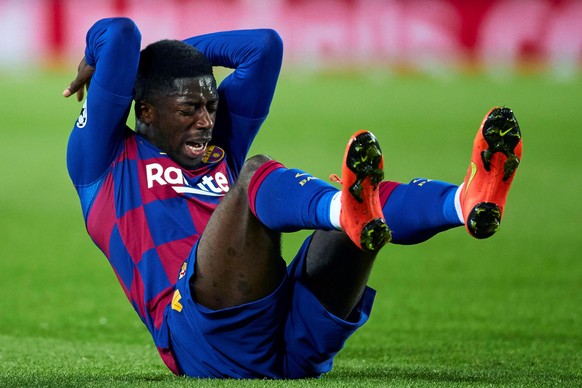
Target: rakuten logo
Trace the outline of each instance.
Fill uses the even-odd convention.
[[[171,185],[174,190],[178,193],[186,193],[210,196],[223,196],[228,192],[230,187],[227,177],[221,172],[217,172],[213,175],[207,175],[202,177],[200,182],[194,187],[190,186],[185,178],[181,169],[174,167],[165,168],[157,163],[146,165],[147,188],[152,188],[155,184],[160,185]]]

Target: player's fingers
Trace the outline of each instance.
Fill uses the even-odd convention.
[[[71,96],[72,94],[72,90],[71,92],[70,87],[68,87],[62,92],[64,93],[62,93],[65,98],[67,98]]]
[[[84,95],[83,89],[85,85],[88,85],[95,70],[95,68],[87,64],[85,58],[83,58],[80,63],[78,67],[78,72],[76,77],[70,84],[63,92],[63,96],[67,98],[74,94],[77,94],[77,98],[80,102]]]
[[[72,81],[68,87],[63,91],[63,96],[67,98],[76,93],[80,90],[82,90],[82,83],[80,82],[78,78],[76,78],[76,79]]]
[[[78,103],[79,101],[80,103],[83,99],[84,95],[84,89],[81,87],[76,93]]]

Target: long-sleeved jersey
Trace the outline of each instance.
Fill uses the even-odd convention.
[[[108,259],[127,297],[151,333],[164,362],[176,373],[176,366],[170,351],[165,313],[170,303],[182,264],[199,238],[215,208],[237,178],[251,144],[268,113],[281,65],[282,43],[277,33],[271,30],[248,30],[213,33],[184,40],[202,51],[212,64],[235,70],[219,84],[219,105],[213,136],[202,165],[194,170],[185,170],[164,153],[126,125],[133,98],[133,88],[139,60],[141,38],[139,30],[131,20],[122,18],[100,20],[87,33],[85,57],[87,63],[95,68],[86,100],[69,139],[67,158],[69,174],[78,193],[88,233]]]

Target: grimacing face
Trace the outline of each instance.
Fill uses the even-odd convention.
[[[170,156],[173,160],[186,169],[193,169],[199,166],[206,152],[206,148],[212,137],[212,131],[215,123],[218,104],[218,94],[215,80],[211,75],[191,78],[179,78],[174,81],[175,89],[172,93],[159,97],[153,102],[142,102],[139,117],[141,123],[139,132],[152,143]]]

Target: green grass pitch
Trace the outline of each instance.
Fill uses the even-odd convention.
[[[472,240],[461,227],[416,246],[387,246],[379,256],[370,283],[378,292],[370,322],[351,338],[337,358],[334,370],[321,379],[290,382],[256,381],[198,381],[174,377],[161,362],[147,332],[127,302],[107,262],[85,233],[77,197],[65,171],[65,153],[68,134],[81,105],[60,95],[74,73],[0,74],[0,180],[0,386],[292,386],[563,386],[582,386],[582,183],[580,149],[582,142],[582,83],[578,80],[562,84],[538,75],[495,80],[482,76],[460,76],[441,81],[425,77],[372,74],[329,74],[318,76],[284,70],[270,115],[253,148],[253,153],[267,153],[289,166],[305,169],[326,180],[330,173],[339,173],[345,141],[355,129],[370,128],[380,140],[385,154],[386,178],[405,182],[417,176],[460,183],[465,173],[474,134],[483,116],[493,104],[512,107],[523,130],[524,156],[513,185],[500,233],[485,241]],[[284,253],[289,259],[306,234],[302,232],[284,236]]]

